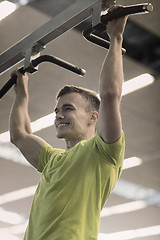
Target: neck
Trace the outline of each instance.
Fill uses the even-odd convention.
[[[83,140],[88,140],[95,136],[95,130],[94,132],[84,136],[79,137],[78,139],[66,140],[66,144],[68,150],[69,149],[73,147],[78,143]]]

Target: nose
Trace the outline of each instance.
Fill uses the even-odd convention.
[[[58,111],[56,114],[56,120],[63,119],[64,119],[64,113],[63,115],[62,111]]]

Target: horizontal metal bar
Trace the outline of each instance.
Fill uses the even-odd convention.
[[[17,63],[21,61],[25,58],[25,54],[24,54],[27,49],[34,48],[38,48],[40,52],[43,48],[43,46],[47,44],[61,35],[70,29],[74,27],[92,15],[92,8],[97,4],[101,2],[105,5],[105,8],[110,5],[113,1],[114,0],[76,0],[74,4],[67,8],[65,10],[54,17],[52,19],[35,31],[17,43],[9,49],[1,54],[0,57],[0,74],[2,73]]]

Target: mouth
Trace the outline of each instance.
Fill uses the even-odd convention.
[[[59,130],[60,129],[70,125],[70,123],[57,123],[56,126]]]

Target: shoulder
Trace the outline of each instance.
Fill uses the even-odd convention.
[[[96,133],[94,137],[87,141],[82,141],[82,143],[81,144],[85,146],[85,145],[87,146],[89,145],[93,147],[99,146],[103,148],[105,149],[103,150],[111,148],[112,149],[118,150],[118,148],[121,148],[125,143],[125,136],[123,131],[122,129],[121,135],[119,139],[113,143],[110,144],[110,143],[105,142],[98,132],[97,130]]]
[[[105,142],[99,134],[97,130],[96,133],[95,140],[97,143],[97,144],[101,146],[105,149],[111,149],[115,151],[116,151],[120,148],[125,144],[125,136],[123,131],[122,129],[121,134],[118,140],[113,143],[109,143]]]
[[[54,160],[54,159],[56,156],[65,152],[65,150],[56,148],[54,148],[50,145],[47,143],[46,143],[41,150],[39,157],[38,164],[38,166],[37,170],[41,172],[42,172],[44,167],[50,160]]]
[[[106,143],[100,136],[98,132],[97,130],[94,138],[89,141],[88,142],[88,146],[94,149],[95,149],[96,154],[98,154],[101,158],[102,159],[107,163],[107,162],[112,164],[115,165],[122,165],[122,163],[124,158],[125,146],[125,136],[123,131],[122,130],[121,135],[119,139],[115,142],[111,144]]]

